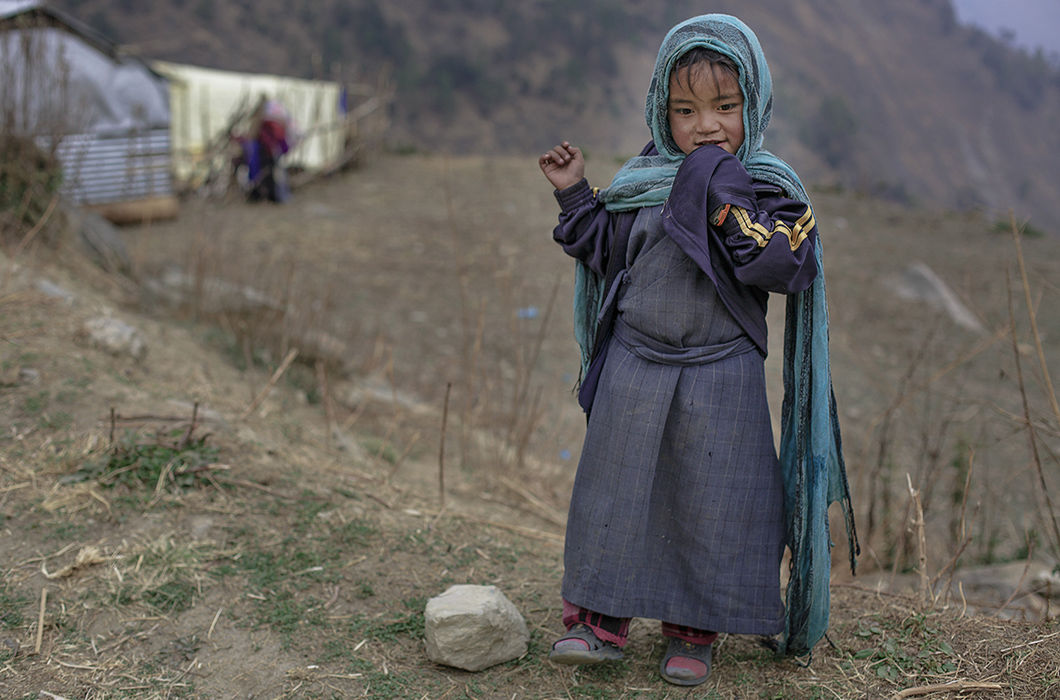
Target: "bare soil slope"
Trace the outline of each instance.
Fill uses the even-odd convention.
[[[189,201],[179,221],[122,231],[142,285],[101,274],[68,246],[0,259],[0,481],[0,696],[7,698],[384,698],[716,697],[720,698],[1059,697],[1060,643],[1056,625],[972,616],[959,601],[931,606],[907,596],[869,591],[836,567],[830,641],[817,648],[811,667],[773,658],[755,639],[724,637],[709,684],[695,691],[677,690],[656,677],[661,646],[653,623],[637,620],[626,661],[607,669],[572,670],[549,665],[544,654],[557,632],[563,519],[583,423],[570,392],[576,360],[568,318],[570,267],[548,239],[555,206],[531,159],[391,157],[301,191],[286,207]],[[977,442],[972,501],[998,510],[1006,500],[1035,513],[1025,455],[1014,461],[1019,395],[1002,379],[1013,374],[993,329],[1008,325],[1003,276],[983,274],[1011,267],[1012,245],[975,217],[921,213],[820,193],[817,200],[831,289],[835,372],[868,567],[901,560],[905,502],[878,485],[911,472],[919,488],[949,489],[954,479],[931,463],[961,455],[958,438]],[[497,584],[522,611],[532,631],[531,650],[521,659],[475,674],[434,666],[423,653],[423,604],[453,583]],[[903,300],[884,282],[914,260],[926,260],[976,311],[987,330],[978,334],[960,328],[928,303]],[[139,329],[149,350],[142,361],[106,353],[84,338],[85,320],[110,314]],[[967,519],[1011,559],[1023,540],[1018,518],[978,513]],[[191,274],[192,300],[173,310],[142,290],[174,265]],[[932,574],[955,552],[948,534],[951,509],[928,506]],[[1027,240],[1036,291],[1055,294],[1055,244]],[[271,303],[212,307],[208,281],[217,278],[261,291]],[[616,163],[592,162],[594,179],[603,180]],[[1055,334],[1058,320],[1042,306],[1042,327]],[[984,474],[992,469],[1009,475],[1003,489]],[[978,537],[964,557],[986,559]],[[880,504],[869,527],[870,493]]]

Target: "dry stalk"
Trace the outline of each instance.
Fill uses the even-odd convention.
[[[45,211],[34,225],[21,240],[19,244],[14,251],[9,257],[13,262],[18,256],[32,241],[47,223],[55,209],[59,201],[60,197],[57,192],[52,198],[48,206]]]
[[[545,520],[560,527],[565,527],[566,523],[565,519],[561,515],[557,513],[546,503],[531,493],[523,486],[508,478],[500,477],[500,483],[527,502],[532,508],[533,512]]]
[[[275,371],[264,388],[259,393],[240,417],[240,420],[244,420],[250,416],[260,405],[265,399],[279,380],[291,365],[298,354],[298,349],[292,348],[280,365]]]
[[[187,430],[178,444],[177,448],[182,450],[186,448],[190,445],[192,436],[194,431],[197,426],[199,402],[195,401],[193,405],[192,416]]]
[[[916,531],[918,560],[918,571],[920,582],[920,590],[921,602],[925,605],[933,605],[935,601],[927,571],[926,541],[924,516],[919,491],[913,488],[911,478],[907,472],[907,483],[908,489],[915,513],[915,519],[913,523]]]
[[[959,546],[948,563],[936,573],[931,582],[932,591],[943,573],[950,572],[946,588],[948,596],[952,586],[953,575],[956,570],[956,565],[960,557],[973,538],[967,535],[966,509],[974,462],[974,449],[969,453],[968,468],[962,493],[962,499],[958,524]]]
[[[475,330],[471,344],[470,354],[465,351],[465,357],[469,357],[464,374],[465,378],[464,397],[460,421],[460,451],[462,460],[465,464],[470,463],[471,459],[469,452],[474,421],[473,413],[477,395],[480,391],[477,380],[480,365],[483,353],[485,330],[485,320],[486,312],[485,299],[479,303]],[[465,275],[461,280],[461,294],[462,302],[468,295],[466,289],[467,280]],[[465,337],[467,332],[465,328]]]
[[[47,601],[48,591],[47,587],[42,587],[40,603],[34,650],[34,655],[39,655],[42,647],[44,621]]]
[[[317,359],[315,366],[316,375],[319,389],[321,393],[321,398],[325,411],[327,437],[326,443],[330,449],[333,441],[333,427],[335,423],[335,417],[330,395],[329,386],[325,364],[322,359]]]
[[[522,526],[481,518],[467,514],[448,511],[446,514],[451,517],[456,517],[467,521],[498,528],[510,531],[525,536],[544,541],[562,545],[564,541],[564,536]]]
[[[1012,593],[996,611],[994,616],[998,616],[1022,593],[1027,594],[1023,590],[1023,586],[1029,571],[1033,556],[1034,549],[1032,540],[1028,533],[1025,538],[1027,549],[1027,556],[1024,568],[1020,578]]]
[[[909,390],[917,368],[926,354],[930,337],[927,337],[918,349],[913,361],[909,363],[899,383],[895,397],[883,412],[871,421],[866,431],[865,446],[862,457],[863,462],[869,462],[867,453],[871,445],[870,436],[879,426],[879,433],[876,445],[876,458],[868,477],[870,486],[868,501],[869,505],[866,542],[872,544],[877,524],[877,503],[882,501],[884,513],[878,519],[885,525],[889,521],[887,517],[890,511],[891,496],[890,489],[886,487],[890,470],[885,470],[888,460],[891,443],[891,430],[898,410],[910,395]],[[894,559],[895,568],[899,557],[896,551]],[[877,490],[881,485],[885,486],[878,495]]]
[[[901,691],[894,695],[894,700],[902,700],[906,698],[916,697],[940,693],[960,693],[974,691],[1004,690],[1004,685],[997,683],[979,682],[973,681],[957,680],[939,684],[912,687]]]
[[[446,505],[445,493],[444,466],[445,444],[450,394],[452,386],[452,382],[448,382],[446,386],[443,408],[440,441],[438,461],[438,479],[440,510],[444,512]]]
[[[1052,526],[1053,545],[1055,550],[1060,552],[1060,527],[1046,480],[1039,452],[1035,426],[1032,420],[1017,340],[1015,322],[1015,313],[1011,287],[1011,276],[1006,269],[1006,288],[1008,297],[1010,332],[1019,390],[1022,402],[1023,417],[1028,437],[1031,455],[1036,468],[1040,488],[1045,504],[1045,514],[1042,520]],[[1018,242],[1018,231],[1014,235]]]
[[[1029,283],[1020,238],[1020,232],[1015,220],[1014,215],[1010,212],[1012,231],[1018,266],[1032,333],[1045,387],[1058,429],[1060,426],[1060,407],[1054,386],[1051,379],[1045,357],[1036,315],[1034,311],[1035,307],[1032,303]]]
[[[1006,653],[1014,650],[1041,644],[1051,639],[1060,635],[1060,631],[1045,635],[1037,640],[1006,648],[1000,650],[1000,653]]]
[[[225,477],[217,476],[216,478],[219,482],[224,483],[251,488],[262,491],[277,498],[286,499],[291,498],[287,494],[281,493],[261,484],[240,478],[230,477]]]

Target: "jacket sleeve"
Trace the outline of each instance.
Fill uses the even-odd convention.
[[[757,199],[757,206],[752,209],[726,203],[715,207],[710,217],[711,225],[717,227],[732,255],[736,276],[743,283],[773,292],[790,294],[802,291],[811,285],[817,274],[817,265],[814,252],[817,235],[815,217],[809,204],[790,199],[766,189]]]
[[[718,147],[704,146],[689,155],[679,171],[674,186],[696,190],[697,215],[707,217],[708,223],[723,242],[732,264],[734,277],[742,284],[777,293],[796,293],[809,287],[818,273],[814,250],[817,234],[813,211],[808,204],[784,197],[779,189],[760,183],[757,187],[739,160]],[[682,178],[685,170],[688,177]]]
[[[613,225],[613,218],[596,196],[595,192],[589,187],[585,178],[564,190],[558,190],[554,193],[561,210],[558,224],[553,231],[553,238],[567,254],[583,262],[601,277],[605,275]]]

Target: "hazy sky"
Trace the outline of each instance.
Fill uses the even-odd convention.
[[[1010,0],[1003,2],[999,0],[952,0],[961,21],[980,25],[996,36],[1002,28],[1013,30],[1018,44],[1034,49],[1040,46],[1048,53],[1055,52],[1060,54],[1060,0]]]

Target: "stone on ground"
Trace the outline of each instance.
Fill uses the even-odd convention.
[[[136,360],[142,360],[147,352],[147,346],[140,331],[136,328],[117,319],[103,316],[89,319],[84,322],[81,332],[91,344],[113,355],[124,355],[129,356]]]
[[[455,585],[442,594],[428,601],[425,611],[425,632],[428,657],[434,662],[470,671],[476,671],[517,658],[526,653],[529,641],[529,633],[524,619],[512,602],[496,586]]]

